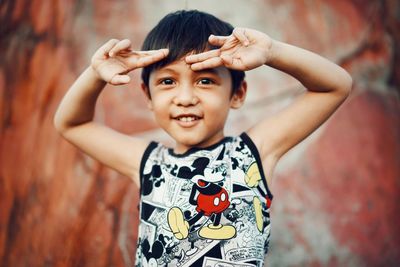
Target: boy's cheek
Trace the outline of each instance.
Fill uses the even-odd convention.
[[[151,110],[153,110],[153,106],[154,106],[153,104],[152,95],[150,91],[150,88],[148,87],[143,83],[141,83],[141,88],[143,93],[144,93],[146,100],[147,107]]]
[[[147,99],[147,106],[152,112],[153,110],[153,104],[151,100]]]
[[[153,111],[154,110],[154,106],[155,106],[154,102],[152,98],[146,97],[146,104],[149,109]]]

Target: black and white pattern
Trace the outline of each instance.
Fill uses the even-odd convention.
[[[247,134],[244,133],[237,137],[227,137],[218,143],[203,149],[193,148],[181,155],[176,155],[172,150],[154,142],[149,145],[144,154],[141,166],[141,191],[139,235],[135,266],[264,266],[264,256],[268,251],[270,232],[270,208],[272,195],[267,185],[257,149]]]

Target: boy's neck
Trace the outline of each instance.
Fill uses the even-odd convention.
[[[221,130],[221,132],[215,135],[204,141],[193,145],[189,145],[181,143],[176,142],[176,144],[173,150],[175,154],[183,154],[189,150],[190,149],[195,147],[198,148],[205,148],[213,145],[219,142],[225,138],[225,136],[223,132]]]

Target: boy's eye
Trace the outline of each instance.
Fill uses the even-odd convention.
[[[162,80],[161,79],[160,84],[165,85],[171,85],[175,82],[171,79],[167,78]]]
[[[214,81],[208,78],[204,78],[200,79],[198,83],[204,85],[209,85],[214,84]]]

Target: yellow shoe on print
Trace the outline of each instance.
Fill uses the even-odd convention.
[[[253,200],[253,204],[255,212],[256,224],[259,231],[262,232],[263,230],[263,222],[262,207],[261,203],[258,197],[254,197]]]
[[[250,187],[256,187],[261,179],[261,177],[258,166],[256,162],[253,162],[249,167],[246,172],[245,176],[245,180],[246,184]]]
[[[199,236],[200,236],[207,239],[222,240],[230,239],[236,235],[236,228],[231,225],[219,225],[215,226],[211,224],[202,227],[199,232]]]
[[[168,223],[170,227],[171,230],[176,238],[181,240],[182,239],[186,238],[188,236],[188,232],[189,226],[188,222],[184,220],[182,211],[178,208],[176,207],[172,207],[168,213]]]

